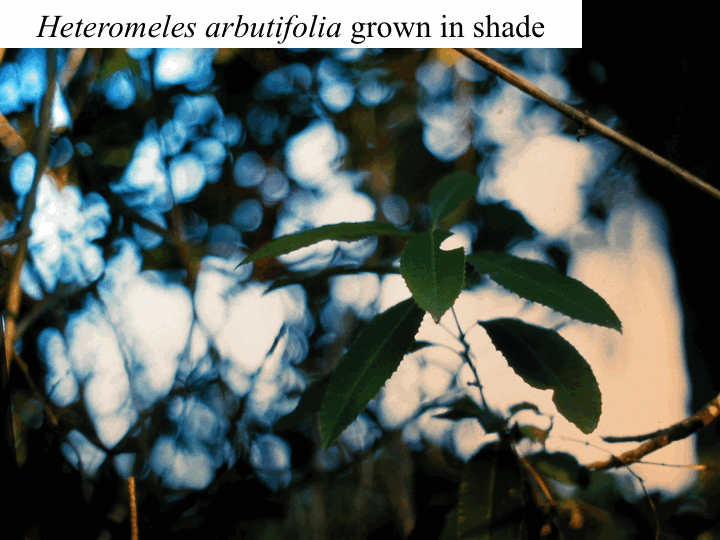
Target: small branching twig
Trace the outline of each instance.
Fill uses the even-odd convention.
[[[617,144],[622,147],[650,160],[686,181],[720,200],[720,190],[675,164],[650,150],[631,139],[606,126],[578,109],[558,100],[477,49],[459,48],[458,51],[502,79],[529,95],[548,105],[566,116],[595,131],[603,137]]]
[[[489,410],[487,403],[484,396],[483,389],[478,373],[470,357],[470,350],[468,342],[467,344],[465,333],[463,332],[453,306],[450,308],[456,323],[459,334],[459,339],[463,346],[463,350],[461,355],[472,371],[478,388],[479,389],[482,402],[484,408]]]
[[[686,438],[715,421],[720,415],[720,395],[718,395],[695,414],[665,429],[650,434],[631,437],[607,437],[603,439],[609,442],[623,442],[644,440],[651,436],[651,438],[637,447],[618,456],[613,456],[609,459],[589,464],[588,468],[596,471],[618,467],[637,462],[645,456],[676,441]]]
[[[645,486],[643,479],[636,473],[632,469],[628,463],[622,463],[618,466],[624,466],[630,474],[635,478],[636,478],[652,510],[655,522],[655,540],[659,540],[661,527],[660,520],[656,505],[650,496]],[[618,460],[619,458],[606,449],[589,442],[576,439],[569,437],[561,436],[562,439],[581,444],[598,449],[607,453],[611,456],[611,460]],[[592,469],[592,472],[596,472],[601,469],[594,469],[593,470],[592,464],[585,467],[588,469]]]
[[[514,451],[518,459],[530,474],[535,482],[540,488],[547,502],[550,519],[555,522],[557,529],[558,537],[564,540],[564,535],[560,527],[559,507],[552,494],[545,480],[542,476],[525,457],[521,455],[513,445]]]
[[[26,198],[20,222],[17,230],[18,234],[24,234],[28,232],[31,218],[35,208],[38,187],[48,162],[48,151],[51,133],[51,127],[52,109],[55,90],[56,62],[55,49],[49,49],[47,56],[47,85],[45,94],[42,100],[40,119],[40,127],[36,137],[34,150],[37,161],[37,165],[31,189]],[[13,348],[15,324],[21,302],[22,294],[20,286],[20,277],[27,251],[27,236],[18,243],[18,248],[13,258],[8,286],[8,294],[6,304],[6,311],[10,316],[6,318],[6,333],[5,337],[6,361],[9,368],[14,352]]]

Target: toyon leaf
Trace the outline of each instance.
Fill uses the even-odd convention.
[[[450,410],[434,415],[436,418],[440,418],[452,420],[460,420],[468,418],[474,418],[478,420],[486,433],[498,433],[503,431],[506,427],[507,423],[503,417],[486,408],[478,406],[469,396],[464,396],[454,402],[449,404]]]
[[[465,256],[462,247],[447,252],[440,249],[440,244],[452,234],[443,230],[438,230],[416,234],[407,243],[401,260],[400,271],[417,304],[426,311],[430,312],[437,323],[447,309],[451,307],[462,290],[465,276],[464,272]]]
[[[620,320],[604,299],[591,289],[579,281],[559,273],[551,267],[545,264],[515,257],[511,255],[482,251],[467,256],[467,260],[482,274],[486,274],[503,287],[524,298],[541,304],[577,320],[622,331]]]
[[[321,403],[321,429],[326,450],[348,425],[352,423],[397,369],[403,357],[411,347],[424,315],[424,311],[418,307],[411,298],[396,305],[371,320],[341,359],[331,377]]]
[[[535,388],[554,390],[553,401],[559,413],[585,433],[591,433],[597,426],[601,413],[601,393],[596,379],[588,363],[572,345],[556,332],[529,324],[516,319],[497,319],[479,323],[487,332],[494,346],[503,354],[509,365],[526,383]]]
[[[507,441],[500,441],[485,445],[467,464],[459,490],[456,535],[457,540],[515,540],[528,538],[522,474],[519,462]]]
[[[343,223],[328,225],[294,234],[282,236],[271,241],[248,255],[238,266],[264,258],[282,255],[325,240],[348,241],[355,241],[370,237],[385,235],[410,236],[414,233],[399,228],[387,223],[371,222],[361,222],[357,223]]]
[[[440,221],[457,209],[459,205],[476,195],[480,180],[478,176],[469,173],[459,172],[448,174],[436,183],[431,191],[429,205],[432,215],[432,227],[435,228]]]
[[[314,382],[302,395],[296,408],[288,414],[278,419],[273,428],[275,432],[280,432],[288,430],[299,425],[314,414],[319,412],[322,400],[330,380],[329,377]]]
[[[509,413],[511,416],[525,410],[531,410],[539,415],[541,414],[538,406],[532,403],[526,402],[522,402],[517,404],[512,405],[509,409]]]
[[[535,469],[543,475],[556,481],[566,484],[577,485],[582,478],[583,468],[574,456],[563,452],[547,452],[543,451],[531,455],[527,457],[528,461],[532,464]]]

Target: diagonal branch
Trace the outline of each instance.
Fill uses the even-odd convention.
[[[52,108],[55,91],[55,80],[57,68],[55,50],[48,48],[47,61],[47,82],[46,91],[41,104],[40,127],[35,140],[34,151],[37,161],[37,165],[31,189],[26,198],[20,222],[17,228],[17,234],[23,234],[29,231],[30,220],[35,209],[37,193],[40,181],[47,165],[49,143],[51,135],[51,126]],[[5,337],[6,363],[8,370],[14,354],[13,344],[16,321],[22,297],[20,285],[20,276],[27,252],[28,238],[23,236],[20,241],[12,262],[10,277],[8,281],[8,294],[6,302],[6,327]]]
[[[587,114],[553,97],[528,81],[477,49],[469,49],[459,48],[458,51],[480,65],[507,82],[529,95],[548,105],[566,116],[595,131],[602,136],[620,146],[646,158],[720,200],[720,190],[675,164],[634,141],[592,118]]]
[[[69,51],[64,67],[58,76],[57,81],[61,90],[65,90],[71,80],[78,70],[85,56],[87,49],[85,48],[74,48]]]
[[[589,464],[586,468],[596,471],[624,466],[639,461],[645,456],[674,442],[686,438],[715,421],[720,415],[720,393],[695,414],[663,430],[653,433],[653,437],[637,447],[618,456],[613,456],[605,460]],[[625,441],[639,438],[613,437],[604,439],[613,442]]]

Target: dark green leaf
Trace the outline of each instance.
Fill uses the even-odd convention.
[[[443,219],[457,209],[459,205],[476,195],[480,180],[478,176],[469,173],[457,172],[448,175],[439,180],[431,191],[429,205],[432,214],[433,222],[433,229]]]
[[[431,346],[435,346],[437,344],[430,342],[420,340],[422,341],[414,341],[412,345],[406,354],[410,354]]]
[[[332,375],[321,405],[321,423],[325,448],[329,447],[348,425],[352,423],[397,369],[403,357],[411,347],[424,315],[424,311],[418,307],[411,298],[392,307],[369,322],[341,359]]]
[[[529,439],[534,442],[538,442],[544,445],[549,435],[550,429],[542,429],[536,426],[532,425],[519,425],[517,428],[522,436]]]
[[[238,266],[268,257],[273,257],[291,252],[325,240],[348,241],[355,241],[370,237],[384,235],[410,236],[414,233],[396,227],[388,223],[369,222],[343,223],[328,225],[294,234],[280,237],[271,241],[250,254]]]
[[[485,445],[475,457],[467,463],[462,482],[459,489],[458,508],[458,518],[456,530],[458,540],[516,540],[527,537],[527,529],[525,525],[525,509],[522,472],[516,456],[507,442],[500,441]]]
[[[567,453],[561,452],[554,452],[552,453],[543,451],[526,457],[529,461],[538,472],[547,477],[562,483],[576,485],[580,479],[583,469],[575,457]]]
[[[496,414],[491,410],[478,406],[469,396],[464,396],[453,403],[447,404],[452,409],[442,413],[436,414],[435,417],[453,420],[459,420],[467,418],[474,418],[478,420],[486,433],[497,433],[503,431],[506,426],[506,422],[504,418]]]
[[[516,319],[498,319],[478,323],[485,329],[494,345],[504,356],[513,370],[529,385],[539,389],[550,389],[554,390],[553,401],[559,413],[585,433],[590,433],[596,428],[601,414],[601,395],[597,381],[588,363],[572,345],[556,332],[535,326]]]
[[[449,251],[440,250],[440,244],[452,234],[442,230],[438,230],[417,234],[408,241],[401,260],[401,273],[417,304],[431,314],[437,323],[444,312],[452,306],[462,289],[464,281],[464,268],[465,258],[463,249],[459,248]]]
[[[539,408],[535,404],[527,402],[523,402],[514,405],[510,407],[509,411],[510,415],[514,415],[521,411],[526,410],[533,410],[536,414],[540,414]]]
[[[500,285],[524,298],[541,304],[570,317],[581,321],[606,327],[621,331],[621,321],[603,298],[581,282],[559,273],[549,266],[538,262],[518,258],[511,255],[484,251],[468,255],[467,259],[482,274],[486,274]]]
[[[354,266],[340,266],[327,268],[321,271],[296,273],[276,279],[267,290],[266,293],[276,289],[299,284],[306,289],[322,284],[326,284],[329,278],[341,275],[357,275],[363,273],[374,273],[379,275],[396,274],[400,272],[400,269],[386,264],[384,265],[365,265],[360,267]]]
[[[331,378],[327,377],[313,383],[303,394],[296,408],[289,414],[280,418],[274,425],[274,430],[281,432],[296,427],[312,415],[320,411],[320,406],[330,380]]]
[[[106,49],[104,59],[100,68],[96,79],[98,82],[103,81],[108,77],[114,73],[128,68],[134,76],[140,76],[141,70],[138,61],[130,57],[124,49],[114,49]]]

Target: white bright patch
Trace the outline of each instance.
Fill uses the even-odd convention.
[[[551,237],[561,236],[570,227],[581,220],[584,212],[584,196],[580,189],[588,180],[596,166],[591,148],[577,143],[574,139],[559,135],[547,135],[533,139],[524,146],[505,150],[497,167],[497,176],[486,188],[488,194],[494,198],[509,201],[513,207],[521,211],[531,225]]]

